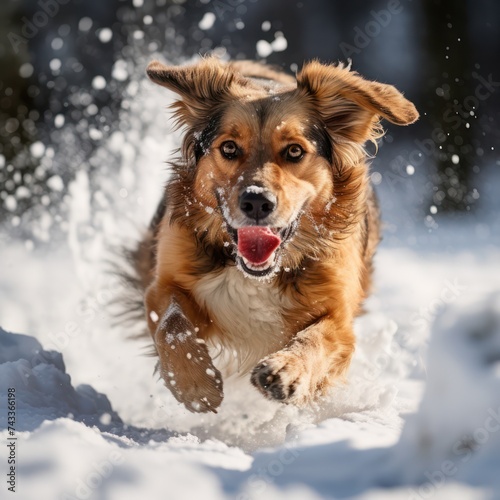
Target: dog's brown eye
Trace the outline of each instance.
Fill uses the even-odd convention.
[[[300,161],[304,155],[304,151],[302,147],[297,144],[293,144],[289,146],[288,146],[285,151],[285,156],[286,160],[294,162]]]
[[[230,160],[234,159],[238,156],[239,150],[235,142],[233,141],[226,141],[221,145],[220,150],[222,154],[225,158]]]

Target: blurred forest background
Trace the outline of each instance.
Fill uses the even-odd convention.
[[[326,62],[351,59],[353,68],[367,78],[393,84],[415,103],[422,116],[417,124],[407,128],[391,127],[381,145],[374,184],[384,179],[395,190],[400,190],[415,172],[426,172],[419,203],[422,214],[473,212],[482,200],[478,180],[500,165],[500,71],[497,64],[500,51],[500,3],[496,0],[375,0],[367,1],[301,0],[2,0],[0,7],[0,222],[21,233],[30,225],[25,223],[52,207],[63,207],[69,186],[81,166],[86,164],[91,184],[96,168],[113,174],[113,161],[96,161],[94,153],[119,126],[118,114],[130,105],[131,83],[142,80],[146,63],[155,56],[173,63],[181,63],[197,54],[215,53],[222,57],[253,58],[281,66],[285,71],[295,72],[305,60],[316,58]],[[57,209],[56,221],[64,228],[64,210]]]

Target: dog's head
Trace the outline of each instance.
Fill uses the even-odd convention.
[[[151,80],[179,94],[181,99],[173,104],[179,125],[187,127],[183,147],[184,163],[177,168],[176,196],[179,200],[172,216],[184,218],[184,223],[207,238],[211,244],[233,248],[239,268],[249,276],[271,276],[280,268],[295,268],[307,257],[314,257],[358,219],[365,203],[367,175],[363,145],[368,140],[374,141],[381,135],[380,118],[401,125],[412,123],[419,116],[414,106],[392,86],[365,80],[342,66],[323,65],[317,62],[307,63],[295,78],[272,70],[265,66],[248,62],[224,64],[211,57],[193,66],[169,67],[157,62],[150,63],[147,72]]]

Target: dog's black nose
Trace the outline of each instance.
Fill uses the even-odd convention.
[[[240,208],[248,217],[257,221],[264,219],[271,213],[272,213],[275,207],[275,202],[270,199],[270,196],[263,193],[258,193],[251,191],[245,191],[240,197]]]

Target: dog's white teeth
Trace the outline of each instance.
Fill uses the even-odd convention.
[[[274,265],[275,261],[276,252],[273,252],[273,253],[267,261],[262,264],[256,265],[247,260],[244,256],[241,256],[242,259],[244,263],[248,268],[256,271],[260,271],[265,270]]]

